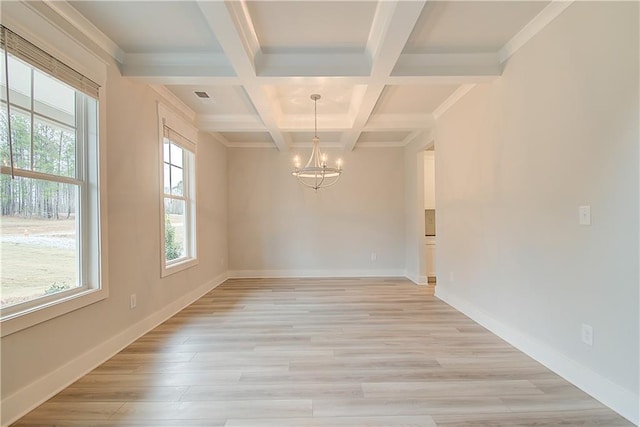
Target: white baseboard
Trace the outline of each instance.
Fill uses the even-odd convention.
[[[426,285],[428,284],[428,280],[427,276],[421,276],[412,274],[407,272],[405,275],[407,278],[417,285]]]
[[[335,278],[360,277],[406,277],[406,271],[398,269],[391,269],[369,270],[365,269],[339,270],[327,269],[329,270],[235,270],[229,271],[229,278],[308,278],[312,277]]]
[[[225,272],[183,296],[175,301],[104,342],[81,355],[47,375],[28,385],[2,400],[1,405],[1,419],[0,424],[4,427],[14,422],[110,358],[131,343],[158,325],[174,315],[222,283],[228,278],[228,274]]]
[[[615,411],[619,414],[637,425],[640,421],[640,396],[602,376],[543,342],[520,331],[494,318],[489,314],[466,300],[450,292],[444,286],[437,286],[435,292],[436,297],[456,309],[548,368]]]

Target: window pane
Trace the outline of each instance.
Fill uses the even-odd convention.
[[[170,144],[168,139],[164,138],[163,141],[163,161],[168,163],[170,162],[169,151],[169,146]]]
[[[180,168],[175,166],[171,166],[171,194],[176,195],[183,196],[183,170]]]
[[[30,109],[31,101],[31,67],[16,58],[9,56],[9,86],[11,90],[10,97],[11,103],[26,109]],[[0,99],[6,101],[5,69],[4,60],[4,50],[0,50],[1,54],[1,59],[0,64],[1,68],[0,77]]]
[[[35,119],[34,134],[34,170],[40,172],[56,175],[70,177],[76,177],[76,149],[75,132],[71,129],[56,125],[40,119]]]
[[[1,293],[0,306],[4,307],[31,300],[79,286],[77,226],[76,220],[77,186],[19,177],[12,180],[10,176],[0,174],[0,196],[2,217],[0,223],[0,259],[2,267],[0,271]]]
[[[165,256],[167,261],[178,259],[186,256],[186,250],[187,246],[185,228],[186,221],[185,202],[182,200],[177,200],[169,198],[165,198]]]
[[[11,122],[13,138],[13,151],[14,167],[27,170],[31,170],[31,127],[30,116],[26,114],[14,107],[11,107]],[[10,163],[9,158],[8,127],[6,109],[6,103],[2,102],[0,106],[0,152],[2,164],[8,167]]]
[[[75,126],[75,91],[71,88],[60,82],[37,70],[34,70],[34,111],[47,117],[53,118],[71,126]]]
[[[175,144],[171,144],[171,164],[180,167],[184,166],[183,165],[183,149]]]

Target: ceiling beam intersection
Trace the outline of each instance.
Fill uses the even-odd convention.
[[[354,149],[358,139],[383,91],[388,78],[391,74],[407,42],[424,6],[425,1],[413,1],[409,2],[397,1],[379,1],[367,44],[367,50],[371,58],[371,82],[367,87],[361,101],[351,131],[345,133],[342,140],[346,150],[350,151]]]
[[[233,1],[218,2],[198,1],[197,3],[210,29],[216,37],[260,117],[275,143],[280,151],[287,151],[290,146],[290,138],[280,130],[278,125],[279,119],[276,114],[275,104],[256,79],[255,60],[257,41],[251,34],[256,34],[245,7],[240,9]]]

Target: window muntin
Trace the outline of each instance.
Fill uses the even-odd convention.
[[[163,194],[162,209],[163,275],[169,274],[173,267],[184,266],[189,263],[196,260],[195,203],[195,153],[184,145],[179,143],[181,139],[180,135],[163,125],[162,156],[162,190]]]
[[[97,227],[97,212],[88,188],[90,180],[97,184],[97,159],[90,160],[83,153],[96,152],[97,138],[97,100],[74,89],[17,58],[8,54],[10,114],[13,148],[13,180],[10,165],[4,50],[0,49],[0,216],[0,260],[2,264],[0,271],[0,308],[2,320],[100,286],[98,266],[94,262],[98,248]],[[93,186],[93,199],[97,199],[97,186]]]

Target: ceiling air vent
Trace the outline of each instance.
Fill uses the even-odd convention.
[[[194,93],[198,98],[203,99],[209,99],[210,97],[208,93],[204,91],[194,91]]]

